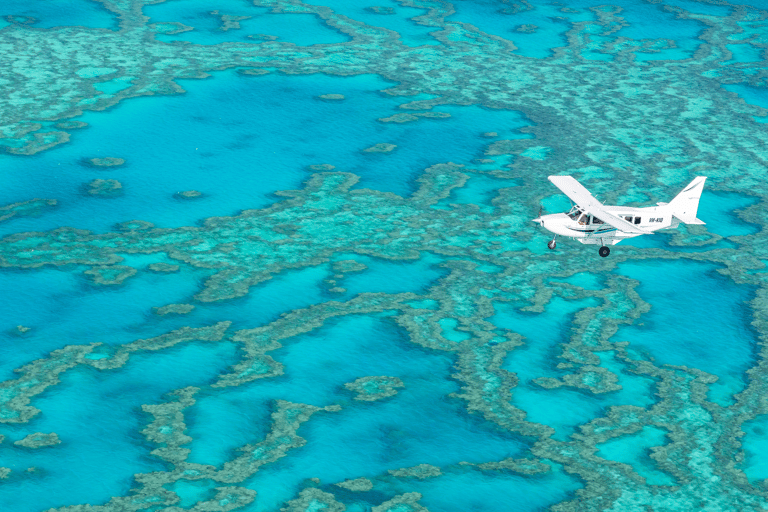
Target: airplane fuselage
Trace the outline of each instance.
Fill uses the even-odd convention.
[[[597,217],[585,213],[575,205],[568,213],[560,213],[541,216],[533,220],[552,233],[577,239],[582,243],[587,244],[613,245],[624,239],[640,236],[636,233],[626,233],[607,223],[603,222]],[[629,222],[639,228],[649,231],[655,231],[676,228],[680,223],[664,205],[653,207],[637,208],[633,207],[603,206],[606,211]]]

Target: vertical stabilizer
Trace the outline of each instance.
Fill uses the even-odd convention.
[[[696,218],[700,197],[702,193],[706,177],[698,176],[680,192],[667,206],[671,211],[672,215],[679,220],[687,224],[705,224],[704,222]]]

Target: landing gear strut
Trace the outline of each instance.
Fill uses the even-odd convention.
[[[555,236],[547,245],[550,250],[554,250],[556,247],[556,236],[558,235],[555,235]]]
[[[599,250],[599,255],[602,257],[606,257],[610,254],[610,250],[609,247],[605,246],[601,246]]]

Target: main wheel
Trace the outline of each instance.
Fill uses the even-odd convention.
[[[550,240],[547,245],[550,250],[554,250],[556,247],[556,241],[554,240]]]
[[[599,255],[602,257],[606,257],[610,254],[610,250],[609,247],[605,246],[601,246],[599,250]]]

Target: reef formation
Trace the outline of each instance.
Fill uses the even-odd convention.
[[[450,357],[456,392],[447,397],[471,417],[520,443],[520,453],[492,460],[416,465],[332,481],[304,480],[281,510],[341,510],[364,503],[376,512],[428,510],[426,494],[394,486],[467,474],[513,475],[535,482],[557,473],[577,480],[578,489],[551,510],[669,510],[684,503],[701,510],[758,510],[768,508],[768,490],[744,472],[743,426],[768,413],[766,273],[765,217],[768,182],[760,177],[767,163],[764,147],[767,111],[722,88],[730,84],[768,87],[768,61],[734,62],[734,47],[767,48],[765,11],[711,0],[704,5],[730,6],[729,15],[717,16],[666,4],[659,8],[706,27],[690,59],[642,61],[636,55],[674,48],[673,40],[636,40],[614,34],[627,24],[620,8],[608,5],[585,8],[595,19],[570,23],[565,44],[544,60],[520,56],[512,42],[456,20],[454,5],[440,0],[400,0],[395,8],[370,6],[369,11],[389,18],[398,7],[423,9],[413,23],[431,28],[436,44],[410,48],[392,31],[364,24],[325,7],[294,0],[255,0],[274,14],[311,14],[351,41],[302,47],[264,37],[257,42],[208,45],[164,43],[155,36],[189,31],[189,27],[149,25],[140,0],[102,0],[103,6],[120,17],[118,31],[70,27],[35,29],[17,16],[0,33],[16,74],[2,83],[2,146],[13,155],[33,155],[69,141],[83,125],[74,119],[87,110],[102,110],[137,96],[182,93],[175,79],[208,77],[211,71],[237,67],[254,81],[262,74],[378,75],[397,84],[382,93],[405,98],[401,112],[378,121],[398,124],[451,117],[431,109],[445,104],[522,111],[533,124],[523,130],[532,137],[499,141],[497,132],[485,132],[489,142],[478,165],[439,164],[424,170],[410,196],[355,188],[359,176],[316,163],[302,189],[276,192],[280,200],[271,206],[202,220],[197,226],[162,228],[146,220],[128,220],[106,234],[71,227],[13,234],[0,239],[0,269],[27,272],[49,269],[84,275],[91,287],[120,288],[143,276],[193,271],[205,276],[187,303],[157,304],[147,323],[241,300],[280,275],[309,268],[327,268],[328,300],[289,311],[263,324],[234,326],[227,317],[124,343],[70,343],[16,369],[16,375],[0,384],[0,424],[32,426],[41,413],[34,402],[75,367],[101,373],[120,371],[135,357],[199,343],[230,343],[238,348],[238,361],[204,387],[183,387],[140,409],[146,415],[141,433],[164,470],[132,475],[132,492],[103,503],[61,506],[57,512],[181,510],[176,483],[214,482],[212,496],[193,505],[198,512],[244,509],[259,500],[250,478],[308,445],[301,427],[323,416],[341,415],[355,407],[384,407],[406,393],[412,384],[395,376],[361,375],[345,385],[351,399],[321,406],[274,398],[265,435],[246,442],[223,464],[190,463],[188,416],[200,397],[286,377],[281,351],[303,336],[350,315],[384,318],[407,335],[408,344]],[[748,328],[757,334],[751,366],[724,403],[711,398],[717,376],[693,367],[659,363],[616,336],[622,327],[638,323],[653,307],[638,293],[639,282],[615,271],[623,262],[699,261],[713,266],[732,285],[754,289]],[[545,178],[553,171],[585,177],[590,187],[609,204],[669,197],[693,174],[707,174],[709,190],[753,197],[755,203],[733,217],[758,228],[751,234],[725,237],[695,226],[673,233],[664,247],[623,247],[608,259],[580,259],[565,251],[546,254],[528,221],[552,192]],[[492,321],[501,304],[540,316],[556,301],[594,304],[577,310],[545,373],[524,381],[504,365],[508,357],[526,348],[527,338]],[[427,254],[437,257],[442,276],[418,292],[365,292],[344,298],[346,277],[370,271],[363,259],[412,263]],[[543,393],[573,390],[598,407],[597,414],[562,437],[553,426],[534,420],[515,398],[521,388]],[[655,485],[634,465],[600,457],[601,445],[642,433],[647,427],[663,431],[664,443],[650,447],[647,462],[670,479],[670,484]],[[456,193],[480,175],[508,181],[486,206],[453,202]],[[0,207],[0,222],[44,213],[57,205],[56,199],[32,199]],[[68,439],[37,432],[13,442],[14,446],[55,450]],[[95,179],[85,186],[86,194],[113,197],[124,191],[118,180]],[[628,403],[620,393],[631,378],[645,386],[641,403]],[[214,11],[223,31],[237,31],[249,18]],[[604,276],[598,290],[569,283],[568,279],[588,273]],[[382,142],[363,151],[390,159],[396,145]],[[116,93],[102,93],[94,85],[117,80],[129,85]],[[526,2],[508,2],[512,13],[534,8]],[[321,100],[342,104],[343,95],[317,94]],[[178,198],[204,200],[201,192],[185,191]],[[538,31],[533,24],[516,24],[518,33]],[[23,478],[1,466],[0,479]],[[119,165],[116,159],[93,159],[93,165]],[[41,89],[57,92],[43,100],[35,92]]]

